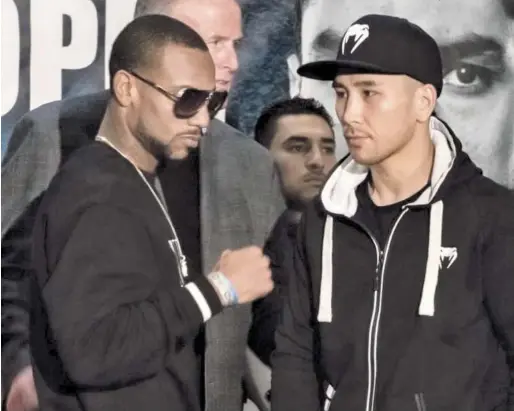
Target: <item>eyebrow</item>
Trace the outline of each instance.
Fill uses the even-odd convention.
[[[218,35],[213,35],[209,38],[208,42],[215,41],[232,41],[232,40],[232,39],[226,36]],[[234,39],[233,40],[234,42],[238,42],[242,40],[244,36],[242,35]]]
[[[352,83],[352,86],[359,87],[375,87],[379,86],[379,82],[378,84],[375,80],[361,80]],[[346,88],[345,85],[344,85],[336,80],[335,79],[332,83],[332,87],[335,88]]]
[[[470,33],[454,41],[445,43],[440,43],[439,47],[441,52],[442,61],[445,74],[454,69],[457,63],[467,59],[470,64],[476,64],[482,66],[486,66],[497,71],[502,71],[504,64],[504,55],[505,51],[502,45],[494,38],[481,36],[475,33]]]
[[[292,143],[304,143],[308,141],[309,139],[308,137],[300,135],[294,135],[290,136],[285,140],[283,144]],[[321,140],[322,143],[335,144],[335,138],[333,137],[322,137]]]
[[[342,36],[339,32],[332,28],[328,28],[317,34],[312,44],[312,48],[318,53],[323,52],[327,52],[335,53],[337,50],[341,41]]]

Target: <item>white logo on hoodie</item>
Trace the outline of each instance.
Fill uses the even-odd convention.
[[[447,265],[445,268],[449,269],[451,266],[456,260],[458,256],[458,251],[456,247],[441,247],[440,250],[440,255],[439,268],[441,269],[443,265],[444,262],[447,261]]]

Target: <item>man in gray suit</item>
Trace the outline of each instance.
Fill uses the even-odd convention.
[[[37,408],[37,399],[31,389],[33,382],[28,345],[28,294],[25,281],[30,272],[30,232],[39,199],[62,162],[77,148],[89,142],[96,136],[106,108],[108,92],[46,104],[23,117],[14,129],[2,168],[2,306],[2,362],[3,396],[6,400],[8,411],[29,410]],[[263,243],[274,222],[283,210],[283,202],[272,161],[265,149],[224,123],[214,120],[200,146],[199,155],[193,155],[185,162],[169,162],[159,173],[164,185],[171,188],[164,193],[172,215],[176,215],[187,237],[202,239],[184,246],[195,268],[205,273],[213,266],[222,250]],[[242,410],[242,382],[245,369],[245,348],[250,319],[250,307],[242,306],[228,310],[211,320],[205,331],[205,357],[204,372],[206,410]],[[213,0],[208,2],[200,0],[138,1],[136,14],[163,13],[184,21],[198,32],[207,43],[216,66],[217,88],[227,90],[237,67],[237,58],[234,48],[240,36],[240,9],[233,0]],[[177,175],[183,175],[197,189],[184,192],[177,182]],[[172,199],[177,191],[182,192],[184,206],[180,207]],[[198,210],[198,218],[185,218],[192,214],[181,213]]]

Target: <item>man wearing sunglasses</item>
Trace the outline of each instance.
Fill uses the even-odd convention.
[[[95,410],[202,410],[203,350],[196,337],[203,325],[225,308],[249,302],[266,294],[272,289],[269,261],[258,246],[224,251],[205,276],[195,271],[182,246],[181,238],[175,227],[176,219],[167,209],[156,168],[168,158],[183,159],[199,142],[203,129],[209,125],[210,117],[223,100],[215,101],[214,67],[206,45],[197,33],[180,21],[161,15],[148,15],[136,19],[123,30],[114,43],[109,64],[111,96],[95,142],[76,150],[53,178],[40,203],[33,227],[32,263],[35,275],[31,277],[31,327],[30,344],[37,390],[42,410]]]
[[[77,148],[95,139],[106,110],[109,91],[47,104],[27,114],[15,127],[2,165],[2,379],[3,395],[8,411],[35,410],[37,406],[29,351],[28,278],[31,274],[30,244],[33,221],[41,196],[59,167]],[[198,144],[198,135],[183,134],[182,139],[188,141],[189,157],[180,161],[167,160],[159,169],[158,173],[167,207],[171,214],[192,272],[208,273],[224,249],[233,249],[252,244],[262,244],[284,206],[271,158],[264,148],[219,120],[213,119],[200,142],[200,150],[192,148]],[[198,338],[199,347],[205,350],[204,362],[205,410],[241,411],[242,405],[246,340],[251,316],[249,307],[241,306],[226,310],[209,321],[205,328],[205,335]],[[239,6],[232,0],[164,0],[150,1],[138,0],[136,7],[136,16],[155,13],[165,14],[184,22],[197,31],[207,44],[215,65],[216,90],[228,91],[238,66],[235,48],[241,36],[241,18]],[[179,116],[210,96],[189,89],[171,88],[146,73],[133,70],[132,78],[157,96],[163,88],[170,100],[180,100],[169,114]],[[213,94],[209,99],[212,116],[218,106],[223,94]]]

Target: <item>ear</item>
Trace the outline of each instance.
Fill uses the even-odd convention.
[[[133,83],[134,83],[134,80],[130,74],[124,70],[120,70],[114,74],[112,85],[112,90],[113,94],[118,102],[122,107],[126,107],[131,104],[131,103],[137,94],[137,90]]]
[[[437,103],[437,92],[434,86],[430,84],[424,84],[417,89],[415,99],[416,103],[416,117],[418,121],[423,123],[428,121],[428,120],[434,111]]]

